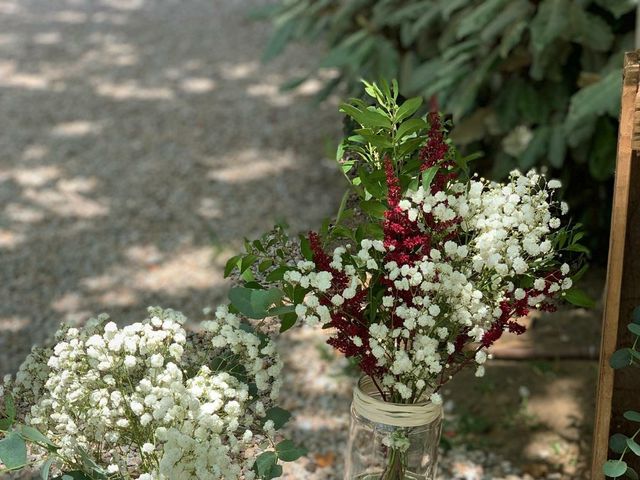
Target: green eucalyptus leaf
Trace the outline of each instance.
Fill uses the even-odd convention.
[[[273,467],[277,465],[278,457],[274,451],[267,451],[260,454],[256,459],[254,466],[256,472],[260,478],[273,478],[267,476],[271,472]]]
[[[242,314],[253,319],[262,319],[269,315],[269,308],[280,301],[284,295],[282,291],[274,288],[266,290],[253,289],[241,287],[236,287],[231,289],[228,296],[231,302],[238,310]]]
[[[0,463],[3,463],[8,470],[16,470],[24,467],[27,463],[27,448],[24,440],[17,432],[11,432],[0,441]]]
[[[627,438],[626,440],[626,444],[631,451],[637,456],[640,456],[640,444],[638,444],[635,440],[631,438]]]
[[[625,474],[627,470],[627,465],[625,461],[619,460],[608,460],[603,466],[603,470],[604,474],[610,477],[615,478],[619,477]]]
[[[291,413],[281,408],[276,406],[271,408],[267,410],[265,415],[264,420],[272,420],[274,423],[274,427],[277,431],[284,426],[291,418]]]
[[[296,461],[301,457],[307,454],[307,450],[304,448],[296,446],[291,440],[283,440],[276,445],[276,451],[280,460],[287,462]]]
[[[628,330],[633,334],[637,336],[640,336],[640,325],[635,323],[632,323],[627,325]]]
[[[640,477],[639,477],[637,472],[632,468],[628,466],[627,467],[627,471],[625,472],[625,476],[630,479],[633,480],[640,480]]]
[[[294,326],[297,320],[297,315],[294,313],[288,313],[280,315],[281,322],[280,329],[280,333],[282,333],[288,330]]]
[[[15,403],[13,397],[10,392],[5,395],[4,401],[5,403],[5,412],[7,416],[7,418],[11,420],[12,424],[16,417],[16,412]]]
[[[609,360],[609,365],[614,369],[618,369],[622,368],[627,367],[632,364],[632,356],[631,349],[627,348],[623,348],[625,349],[620,349],[614,352]]]
[[[43,445],[46,445],[50,447],[57,447],[52,441],[39,431],[32,427],[27,425],[21,425],[18,429],[19,434],[26,440]]]
[[[609,447],[613,452],[618,454],[622,454],[627,446],[627,441],[628,437],[625,435],[620,433],[616,433],[610,437],[609,443]]]
[[[624,418],[632,422],[640,423],[640,412],[639,412],[631,410],[629,411],[625,411],[623,414]]]
[[[42,480],[49,480],[50,471],[53,464],[55,460],[55,458],[48,458],[42,465],[40,469],[40,476]]]
[[[289,313],[295,312],[295,306],[293,305],[285,305],[281,306],[278,306],[270,309],[268,312],[270,316],[277,316]]]

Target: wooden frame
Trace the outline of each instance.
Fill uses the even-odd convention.
[[[622,97],[610,239],[599,372],[596,415],[595,420],[591,479],[603,480],[602,465],[607,460],[609,435],[615,431],[628,432],[632,427],[622,418],[622,412],[631,409],[640,410],[640,375],[628,369],[614,371],[609,365],[609,358],[617,348],[631,345],[631,336],[626,328],[633,308],[640,304],[640,94],[639,90],[640,74],[640,50],[625,55]],[[638,470],[638,462],[629,456],[629,464]]]

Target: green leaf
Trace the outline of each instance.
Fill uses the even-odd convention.
[[[279,27],[269,39],[265,48],[262,59],[265,62],[270,61],[281,53],[284,49],[295,30],[296,26],[295,20],[290,20]]]
[[[400,140],[407,136],[419,131],[427,128],[428,125],[426,121],[420,118],[414,118],[405,121],[401,124],[396,133],[396,139]]]
[[[607,22],[601,17],[585,11],[584,6],[576,2],[572,2],[569,15],[575,35],[575,41],[580,44],[594,51],[601,52],[607,52],[610,48],[615,38]]]
[[[564,298],[570,303],[576,306],[587,308],[594,308],[596,304],[594,300],[583,291],[574,287],[564,292]]]
[[[277,478],[281,477],[283,473],[283,467],[280,465],[274,465],[266,478],[270,479]]]
[[[480,2],[472,11],[465,11],[465,14],[459,24],[456,34],[457,38],[460,39],[480,31],[504,8],[506,1],[504,0],[487,0]]]
[[[637,472],[632,468],[628,466],[627,465],[627,470],[625,473],[626,477],[627,477],[632,480],[640,480]]]
[[[6,417],[0,419],[0,431],[5,432],[10,430],[15,420],[16,413],[14,401],[12,395],[8,392],[4,396],[5,409],[4,407]]]
[[[55,460],[55,458],[48,458],[43,464],[40,469],[40,476],[42,480],[48,480],[49,478],[50,470]]]
[[[637,0],[595,0],[595,3],[608,10],[617,18],[637,8]]]
[[[240,263],[240,274],[242,274],[250,268],[258,259],[257,255],[250,254],[243,257]]]
[[[350,116],[364,127],[367,128],[374,128],[378,127],[389,128],[391,127],[391,121],[384,115],[376,111],[370,110],[369,109],[361,110],[348,104],[341,104],[340,111]]]
[[[610,366],[614,369],[618,369],[626,367],[631,365],[633,357],[630,348],[623,348],[625,349],[620,349],[614,352],[609,360]]]
[[[39,431],[32,427],[27,425],[21,425],[18,430],[21,436],[26,440],[43,445],[47,445],[51,447],[56,447],[56,445],[48,438]]]
[[[640,336],[640,325],[633,323],[627,325],[628,330],[632,333],[637,336]]]
[[[561,168],[563,165],[565,160],[567,148],[565,132],[564,132],[561,124],[556,123],[551,126],[551,132],[549,140],[549,151],[548,153],[550,165],[556,168]]]
[[[638,444],[635,440],[631,438],[627,438],[626,440],[626,444],[631,451],[637,456],[640,456],[640,444]]]
[[[5,411],[7,415],[7,418],[11,420],[12,424],[16,417],[16,412],[15,403],[13,397],[10,393],[9,393],[5,395]]]
[[[235,287],[230,290],[229,294],[229,298],[231,302],[238,310],[242,314],[253,319],[262,319],[269,315],[268,309],[274,304],[280,301],[285,294],[280,290],[275,288],[265,290],[253,289],[241,287]]]
[[[604,474],[610,477],[615,478],[622,476],[626,472],[627,468],[626,462],[619,460],[608,460],[603,466],[603,470]]]
[[[480,39],[484,42],[492,42],[497,38],[506,35],[505,30],[517,22],[521,22],[531,16],[533,8],[532,4],[527,0],[510,0],[491,20],[489,24],[479,33]]]
[[[366,213],[370,216],[374,218],[378,218],[380,219],[384,218],[384,214],[387,210],[387,208],[382,202],[375,200],[368,200],[366,201],[361,201],[360,204],[362,211]]]
[[[566,247],[565,250],[573,252],[589,254],[590,250],[586,247],[580,244],[573,244]]]
[[[432,166],[425,170],[422,174],[421,181],[422,179],[422,187],[427,191],[429,190],[430,186],[438,171],[440,167],[436,166]]]
[[[232,257],[226,262],[224,272],[224,278],[227,278],[238,265],[239,262],[242,257],[242,255],[237,255]]]
[[[418,109],[422,104],[423,100],[422,97],[414,97],[405,101],[398,109],[395,119],[398,122],[400,122],[406,118],[411,117]],[[397,136],[400,138],[403,136],[399,135]]]
[[[291,418],[291,413],[281,408],[276,406],[271,408],[267,410],[265,415],[264,420],[272,420],[274,423],[274,429],[278,430],[284,426]]]
[[[289,313],[280,316],[281,320],[280,331],[281,334],[294,326],[297,320],[297,315],[294,313]]]
[[[300,249],[303,256],[306,260],[308,260],[312,261],[313,259],[313,252],[311,249],[310,243],[309,239],[305,236],[304,235],[300,235],[299,240],[300,238]]]
[[[270,316],[277,316],[285,314],[294,312],[295,310],[295,306],[293,305],[284,305],[282,306],[278,306],[271,309],[268,312]]]
[[[632,422],[640,423],[640,412],[639,412],[631,410],[629,411],[625,411],[623,415],[625,419],[626,419]]]
[[[8,418],[0,418],[0,432],[5,432],[10,430],[12,426],[12,420]]]
[[[616,433],[610,437],[609,443],[609,447],[614,453],[621,454],[623,453],[627,445],[627,441],[628,437],[624,434]]]
[[[307,450],[301,447],[297,447],[291,440],[284,440],[276,445],[276,451],[280,460],[287,462],[296,461],[301,457],[307,454]]]
[[[258,267],[258,271],[262,273],[269,269],[273,264],[273,261],[269,259],[268,259],[261,261]]]
[[[256,472],[260,478],[274,478],[269,476],[271,472],[273,467],[277,465],[278,458],[274,451],[267,451],[260,454],[256,459],[254,466]]]
[[[566,132],[571,132],[579,127],[588,120],[601,115],[608,114],[613,117],[617,117],[620,106],[620,94],[622,82],[622,77],[621,70],[613,70],[598,81],[581,89],[572,96],[570,103],[569,111],[564,126]]]
[[[507,58],[515,46],[519,44],[528,25],[527,21],[519,21],[511,26],[505,33],[502,38],[499,49],[499,53],[502,58]]]
[[[0,461],[8,470],[15,470],[24,467],[27,463],[27,451],[24,439],[17,432],[12,432],[0,441]]]
[[[569,6],[568,0],[544,0],[539,4],[538,11],[531,24],[530,30],[531,32],[531,41],[534,52],[541,52],[556,39],[566,32],[569,25],[569,19],[566,13]]]

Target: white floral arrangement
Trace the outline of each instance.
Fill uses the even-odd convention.
[[[150,307],[148,319],[120,328],[105,315],[90,320],[84,328],[63,327],[56,333],[56,344],[51,348],[36,348],[23,364],[15,378],[5,378],[0,397],[4,397],[10,422],[0,426],[7,434],[0,442],[0,459],[11,470],[27,462],[7,454],[2,447],[30,440],[33,444],[34,460],[45,460],[43,478],[47,478],[52,466],[63,472],[71,472],[72,478],[141,480],[273,478],[283,471],[277,460],[294,460],[305,452],[287,440],[275,445],[276,430],[288,419],[288,413],[274,405],[280,391],[282,363],[270,338],[258,333],[225,306],[218,308],[211,320],[202,322],[198,332],[187,332],[184,326],[186,319],[180,312]],[[27,453],[21,446],[20,456]]]
[[[363,373],[371,377],[383,399],[394,403],[441,402],[439,389],[464,367],[475,366],[476,376],[483,376],[489,348],[507,331],[521,335],[526,328],[517,322],[532,310],[554,310],[554,300],[567,300],[578,305],[590,299],[572,284],[585,270],[579,266],[588,250],[578,242],[583,236],[579,225],[571,226],[565,219],[569,206],[560,200],[561,182],[532,170],[525,174],[515,169],[504,182],[489,181],[469,172],[468,164],[475,156],[461,157],[447,137],[447,125],[433,109],[424,117],[415,115],[421,104],[420,97],[398,103],[398,85],[363,83],[373,105],[356,98],[340,107],[360,128],[343,140],[336,157],[350,185],[335,219],[316,231],[300,237],[299,248],[293,248],[281,228],[245,245],[247,253],[229,259],[225,274],[236,276],[240,285],[230,291],[230,299],[235,308],[251,318],[280,317],[282,332],[300,321],[312,326],[321,326],[330,332],[328,343],[355,361]]]
[[[518,320],[533,310],[554,310],[554,298],[585,306],[591,299],[572,285],[585,270],[579,266],[588,250],[579,242],[583,235],[578,226],[562,220],[569,208],[560,198],[562,184],[557,180],[547,180],[543,173],[512,171],[505,182],[491,182],[469,172],[468,164],[477,156],[462,156],[447,138],[447,124],[433,107],[425,116],[418,114],[423,99],[414,97],[398,104],[398,83],[364,84],[369,99],[354,98],[340,107],[355,127],[340,145],[336,159],[349,184],[334,220],[325,222],[319,230],[300,237],[299,248],[292,248],[282,228],[244,245],[247,253],[230,258],[224,274],[236,276],[239,285],[229,292],[232,305],[250,318],[261,319],[278,316],[282,332],[301,322],[326,329],[329,344],[351,359],[374,384],[378,398],[396,404],[442,403],[440,389],[465,367],[474,367],[476,376],[483,377],[490,348],[506,331],[521,335],[526,329]],[[410,457],[404,432],[388,442],[388,463],[381,478],[385,480],[404,480]]]

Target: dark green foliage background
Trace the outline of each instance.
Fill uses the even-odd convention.
[[[324,57],[318,59],[317,68],[334,68],[339,75],[328,81],[318,98],[323,99],[339,86],[345,87],[348,95],[360,92],[359,79],[398,78],[403,96],[437,97],[440,110],[453,117],[452,139],[466,152],[479,150],[485,153],[479,165],[482,172],[498,180],[513,168],[548,167],[551,174],[563,180],[565,192],[576,220],[585,223],[591,234],[592,246],[600,250],[607,246],[612,176],[614,167],[623,53],[634,48],[635,11],[636,1],[632,0],[282,0],[261,12],[273,21],[273,34],[264,54],[267,60],[277,55],[292,41],[323,42],[327,48]],[[531,131],[531,139],[524,149],[505,148],[522,130]],[[289,80],[283,88],[292,88],[300,84],[305,78]]]

